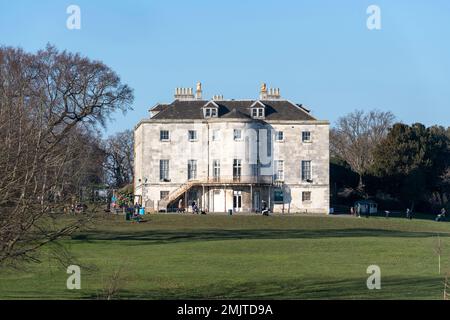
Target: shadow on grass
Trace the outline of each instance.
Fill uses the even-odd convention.
[[[401,277],[383,277],[380,290],[369,290],[366,285],[366,278],[354,279],[298,279],[263,281],[255,282],[233,283],[233,281],[221,282],[206,285],[186,288],[181,286],[175,289],[162,288],[131,292],[124,290],[120,291],[117,299],[289,299],[415,299],[440,299],[443,290],[442,279],[434,277],[419,277],[415,278]],[[88,296],[87,299],[95,299],[96,295]]]
[[[196,241],[225,240],[256,239],[308,239],[329,238],[352,237],[388,237],[411,238],[423,238],[435,236],[435,232],[422,232],[402,231],[379,229],[335,229],[313,230],[259,229],[227,230],[212,230],[172,231],[152,230],[128,232],[109,232],[105,231],[85,232],[73,236],[72,239],[87,242],[97,240],[114,240],[116,241],[125,240],[148,241],[153,244],[162,244],[183,242]],[[445,237],[450,235],[440,234]]]

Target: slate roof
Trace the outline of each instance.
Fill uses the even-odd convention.
[[[151,111],[160,111],[164,109],[164,108],[168,106],[167,104],[158,104],[152,108]]]
[[[151,119],[204,119],[203,114],[202,107],[210,101],[207,100],[175,100],[169,104],[159,104],[150,111],[160,111]],[[265,105],[265,120],[317,120],[309,112],[309,110],[300,105],[291,102],[287,100],[258,100]],[[256,100],[228,100],[218,101],[214,101],[219,107],[218,114],[218,118],[233,119],[251,118],[251,111],[250,107]]]

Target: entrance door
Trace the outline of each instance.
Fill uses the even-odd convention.
[[[261,202],[260,193],[259,191],[255,191],[253,195],[253,209],[257,212],[259,212],[261,210],[260,206]]]
[[[240,191],[233,191],[233,210],[236,212],[240,212],[242,209],[242,192]]]
[[[215,189],[213,192],[213,206],[212,204],[213,210],[211,211],[216,212],[225,212],[224,201],[224,196],[222,190]]]

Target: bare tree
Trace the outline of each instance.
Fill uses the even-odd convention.
[[[89,131],[99,125],[103,126],[115,111],[129,109],[133,99],[132,90],[126,85],[122,84],[118,75],[101,62],[93,61],[79,55],[66,52],[60,52],[50,45],[44,50],[39,51],[35,54],[29,54],[14,48],[0,48],[0,259],[0,263],[13,262],[20,260],[36,260],[36,250],[46,244],[56,240],[77,230],[84,221],[76,219],[67,224],[51,223],[53,215],[61,214],[76,194],[77,188],[85,177],[87,158],[91,154],[93,143],[85,144],[92,136]]]
[[[133,182],[133,167],[134,157],[133,140],[134,142],[133,133],[130,129],[125,131],[118,133],[108,138],[105,143],[105,155],[106,153],[105,166],[107,179],[112,187],[119,188],[124,187],[124,186]]]
[[[102,281],[103,283],[103,288],[97,296],[99,300],[109,300],[118,299],[121,291],[123,290],[123,286],[125,282],[125,277],[124,279],[123,273],[124,267],[121,266],[114,270],[112,274]]]
[[[338,119],[335,126],[330,132],[330,150],[332,155],[345,161],[349,164],[353,171],[359,175],[359,185],[358,190],[364,190],[363,177],[372,165],[374,161],[373,152],[377,145],[385,138],[395,119],[394,115],[390,112],[385,112],[374,110],[366,113],[361,110],[357,110],[349,114]]]

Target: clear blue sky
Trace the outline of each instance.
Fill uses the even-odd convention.
[[[355,109],[379,109],[392,111],[398,119],[407,123],[418,122],[450,126],[450,0],[419,1],[409,0],[382,1],[320,0],[289,1],[243,0],[213,1],[209,0],[169,1],[130,0],[126,1],[74,0],[39,0],[0,0],[0,45],[20,46],[29,51],[35,51],[50,42],[61,49],[80,52],[88,57],[101,60],[114,69],[135,91],[134,110],[123,116],[118,114],[115,121],[109,125],[108,134],[133,127],[141,118],[146,117],[148,108],[158,102],[171,102],[175,87],[195,87],[196,81],[202,81],[205,97],[222,94],[227,98],[257,98],[261,81],[280,89],[283,97],[307,105],[318,118],[332,121]],[[366,28],[366,8],[374,3],[381,8],[382,30],[371,31]],[[81,30],[67,30],[66,25],[66,9],[71,3],[81,7]]]

